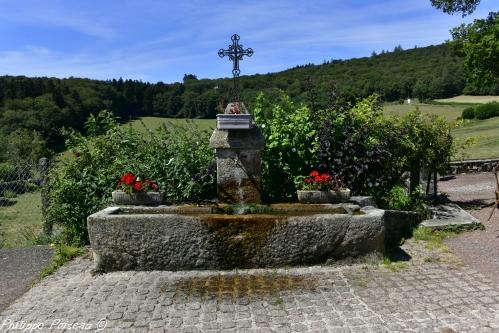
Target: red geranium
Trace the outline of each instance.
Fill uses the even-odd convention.
[[[131,185],[135,183],[136,179],[135,175],[133,173],[129,172],[127,172],[121,177],[121,181],[127,185]]]
[[[137,192],[141,192],[158,191],[159,187],[157,183],[151,179],[139,176],[137,176],[130,172],[125,172],[120,178],[117,183],[116,189],[129,193]]]
[[[320,175],[318,171],[314,170],[310,172],[309,176],[314,178],[319,176]]]
[[[135,190],[140,191],[142,188],[142,183],[140,181],[136,181],[138,182],[135,182],[133,186]]]
[[[326,172],[324,173],[319,173],[316,169],[310,172],[309,176],[305,177],[301,176],[296,179],[298,179],[297,188],[303,188],[310,190],[324,190],[331,189],[336,190],[342,188],[342,182],[337,176],[333,176]],[[303,180],[304,186],[301,186],[299,182],[301,178]]]

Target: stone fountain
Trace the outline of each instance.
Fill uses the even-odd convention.
[[[216,162],[217,166],[217,190],[219,202],[232,204],[239,203],[257,204],[261,203],[261,151],[265,146],[265,140],[260,130],[253,122],[244,105],[234,102],[228,105],[225,114],[218,115],[217,120],[217,127],[214,131],[210,139],[210,147],[215,149]],[[236,107],[246,113],[234,114],[228,113]]]
[[[416,213],[386,211],[367,205],[364,200],[353,198],[353,202],[341,204],[285,204],[261,205],[261,151],[265,146],[265,138],[235,93],[234,102],[228,104],[224,114],[217,115],[217,126],[210,139],[210,145],[215,151],[217,166],[217,187],[219,204],[215,206],[200,206],[190,205],[149,207],[141,206],[109,207],[88,217],[87,224],[96,272],[106,272],[120,270],[174,270],[250,268],[316,264],[343,258],[360,256],[374,252],[383,253],[386,247],[398,243],[420,219]],[[238,62],[243,56],[254,53],[251,49],[245,50],[238,44],[239,36],[234,35],[229,50],[219,50],[219,56],[228,55],[234,62],[234,91],[237,92]],[[246,205],[247,209],[235,209],[231,204]]]

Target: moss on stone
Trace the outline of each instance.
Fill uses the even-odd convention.
[[[281,291],[315,291],[320,277],[311,275],[275,274],[267,273],[242,275],[237,274],[224,274],[212,275],[204,277],[193,277],[181,279],[172,284],[164,285],[160,286],[160,292],[168,290],[175,291],[175,297],[186,298],[198,297],[202,299],[230,299],[234,300],[244,298],[250,300],[254,298],[271,298],[279,301]]]
[[[220,248],[224,250],[221,254],[229,267],[250,267],[251,260],[261,249],[266,243],[270,233],[279,223],[286,223],[287,216],[271,215],[266,214],[254,215],[233,215],[214,214],[201,216],[201,221],[207,225],[211,232],[215,232],[217,241],[220,243]]]

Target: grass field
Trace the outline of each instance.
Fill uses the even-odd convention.
[[[19,195],[15,198],[16,202],[13,206],[0,207],[0,236],[3,240],[5,247],[14,247],[25,246],[27,239],[38,234],[42,229],[41,197],[40,192],[35,192],[33,193],[27,193]]]
[[[476,96],[460,95],[462,96],[458,96],[451,98],[443,99],[439,99],[435,100],[436,102],[445,103],[459,103],[468,104],[485,103],[495,101],[499,102],[499,96]]]
[[[499,158],[499,117],[496,117],[485,120],[473,120],[461,127],[453,130],[453,135],[457,138],[461,138],[472,137],[476,138],[476,143],[468,149],[467,153],[470,156],[465,158]]]
[[[467,106],[455,105],[439,105],[427,104],[413,103],[411,104],[386,104],[384,107],[385,112],[389,114],[400,116],[418,107],[421,111],[426,113],[438,115],[444,117],[448,121],[453,121],[460,117],[463,109]]]
[[[188,125],[192,124],[199,127],[202,130],[206,130],[211,131],[215,128],[216,124],[216,119],[185,119],[171,118],[149,117],[144,117],[139,119],[131,121],[129,124],[136,129],[141,131],[145,131],[144,125],[147,129],[154,130],[164,125],[169,126],[172,124],[177,125],[182,125],[180,124]]]

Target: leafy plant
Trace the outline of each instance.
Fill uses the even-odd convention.
[[[11,163],[0,163],[0,181],[11,181],[17,179],[17,173],[18,175],[17,168]]]
[[[302,105],[297,106],[281,91],[277,91],[275,99],[271,101],[267,99],[265,95],[261,94],[257,97],[253,111],[253,115],[256,122],[260,127],[263,134],[266,139],[266,146],[262,154],[262,178],[263,192],[267,201],[290,201],[296,197],[296,189],[293,179],[302,174],[303,170],[311,170],[316,164],[316,152],[318,145],[316,133],[313,124],[312,116],[308,108]]]
[[[53,237],[44,233],[42,233],[36,228],[32,226],[28,226],[23,228],[19,230],[20,234],[21,239],[22,237],[23,246],[45,245],[49,244],[53,242]]]
[[[400,186],[396,186],[391,189],[388,195],[387,202],[388,200],[388,208],[395,210],[411,210],[412,202],[411,198],[408,192],[404,187]]]
[[[394,185],[398,183],[403,172],[404,161],[401,147],[398,142],[401,130],[394,118],[388,118],[383,115],[379,98],[375,96],[358,101],[354,106],[337,106],[319,113],[317,122],[320,146],[318,150],[319,170],[326,171],[339,176],[344,182],[345,186],[351,189],[354,193],[379,197],[388,192]]]

